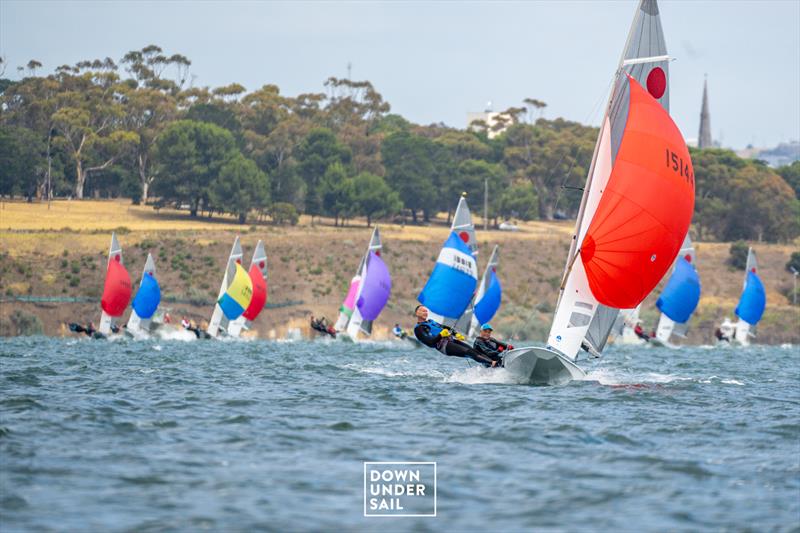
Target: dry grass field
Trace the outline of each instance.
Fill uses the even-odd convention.
[[[0,320],[7,324],[15,310],[38,317],[47,334],[62,334],[64,321],[97,320],[103,281],[104,263],[111,231],[116,230],[124,251],[124,261],[137,284],[147,252],[154,255],[164,296],[196,303],[165,304],[175,316],[187,315],[199,320],[209,317],[227,255],[236,234],[241,237],[247,263],[258,238],[264,240],[269,258],[269,303],[303,302],[266,310],[256,322],[256,330],[261,337],[282,337],[289,327],[306,328],[309,313],[334,318],[372,230],[359,220],[349,227],[335,228],[327,219],[312,226],[306,216],[295,227],[278,227],[267,224],[239,225],[232,218],[190,218],[186,212],[131,205],[129,201],[58,201],[51,204],[8,202],[0,203],[0,297],[24,295],[92,298],[97,303],[25,303],[4,301],[0,306]],[[534,222],[521,225],[521,232],[478,231],[480,245],[479,268],[495,243],[501,246],[500,274],[504,289],[504,302],[494,324],[502,334],[538,339],[545,337],[556,299],[559,280],[564,264],[572,222]],[[385,337],[395,321],[410,327],[415,298],[428,276],[448,230],[443,218],[428,226],[381,224],[385,259],[393,275],[393,297],[376,325],[376,337]],[[743,274],[726,266],[729,243],[697,243],[699,270],[703,285],[703,297],[689,337],[692,343],[708,342],[716,322],[732,314],[741,288]],[[793,279],[784,267],[795,246],[756,244],[768,298],[768,310],[759,328],[760,342],[800,342],[800,311],[786,300]],[[644,302],[643,319],[655,324],[657,291]]]

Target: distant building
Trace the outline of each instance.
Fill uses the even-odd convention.
[[[750,145],[746,148],[741,150],[737,150],[736,154],[740,157],[748,159],[756,159],[764,161],[770,166],[774,168],[791,164],[795,161],[800,160],[800,142],[795,141],[781,143],[773,148],[757,148]]]
[[[491,110],[491,103],[489,103],[486,110],[482,112],[467,112],[467,128],[472,131],[480,131],[485,127],[487,130],[487,134],[490,139],[494,138],[506,130],[509,126],[513,124],[513,119],[510,115],[500,112],[495,112]]]
[[[702,103],[700,119],[700,124],[697,142],[697,147],[701,149],[714,147],[712,140],[710,121],[710,114],[708,101],[707,84],[707,78],[704,83]]]

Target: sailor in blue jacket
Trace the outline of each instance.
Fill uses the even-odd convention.
[[[414,333],[417,339],[426,346],[433,348],[448,356],[468,357],[486,366],[492,367],[497,366],[499,362],[475,350],[464,342],[464,336],[452,329],[437,322],[428,319],[428,309],[421,304],[415,308],[415,314],[417,318],[417,323],[414,329]]]

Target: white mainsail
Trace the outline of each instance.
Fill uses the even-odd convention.
[[[152,317],[146,319],[140,318],[133,307],[126,327],[127,332],[135,337],[146,336],[149,334]],[[140,282],[140,289],[141,287],[146,275],[155,276],[156,272],[155,262],[151,254],[149,252],[143,269],[142,278]]]
[[[353,340],[357,340],[360,333],[369,336],[372,330],[372,321],[363,319],[357,303],[363,289],[364,285],[361,281],[366,279],[368,264],[368,259],[370,252],[379,252],[382,248],[382,243],[378,226],[376,226],[373,231],[368,247],[361,261],[356,277],[360,279],[358,289],[355,295],[353,310],[346,327],[346,334]]]
[[[627,74],[642,84],[649,84],[648,74],[658,67],[665,78],[659,82],[665,84],[657,101],[668,111],[669,107],[668,58],[656,0],[641,0],[634,19],[615,77],[616,82],[609,99],[590,167],[562,280],[561,289],[553,323],[548,338],[548,345],[574,361],[586,340],[593,350],[601,350],[616,319],[617,310],[601,305],[592,293],[583,264],[579,257],[580,249],[610,177],[614,161],[621,144],[628,113],[627,93],[630,89],[623,74]],[[591,338],[587,338],[592,321],[601,321]]]
[[[233,279],[236,272],[236,264],[241,262],[243,254],[240,242],[239,237],[237,236],[231,250],[226,266],[225,271],[218,295],[218,299],[225,293]],[[221,330],[225,330],[228,324],[228,320],[224,315],[222,309],[216,301],[215,306],[206,331],[212,337],[217,337]]]
[[[113,260],[117,260],[118,255],[118,262],[122,265],[124,265],[121,246],[118,240],[117,240],[115,232],[112,232],[111,242],[107,260],[107,265]],[[116,325],[116,318],[109,315],[102,309],[98,331],[102,334],[107,336],[112,332],[112,328]]]
[[[268,267],[267,260],[268,260],[263,242],[259,239],[253,254],[248,272],[254,268],[258,268],[265,281],[268,279]],[[247,319],[244,314],[227,325],[227,335],[233,337],[238,337],[243,329],[248,329],[253,322]]]

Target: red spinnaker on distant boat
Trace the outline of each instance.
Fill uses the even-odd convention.
[[[119,261],[109,260],[104,289],[101,301],[101,307],[107,314],[113,317],[118,317],[122,315],[127,307],[131,299],[132,291],[130,276],[125,268]]]
[[[250,267],[249,275],[251,279],[253,287],[253,291],[252,298],[249,305],[242,315],[248,320],[254,320],[259,314],[265,305],[267,300],[267,283],[258,265],[255,264]]]
[[[666,110],[634,79],[628,76],[629,92],[629,111],[623,136],[606,188],[581,246],[581,257],[592,293],[601,304],[616,308],[632,308],[638,305],[652,290],[671,266],[688,230],[694,206],[694,176],[690,156],[682,135]]]

